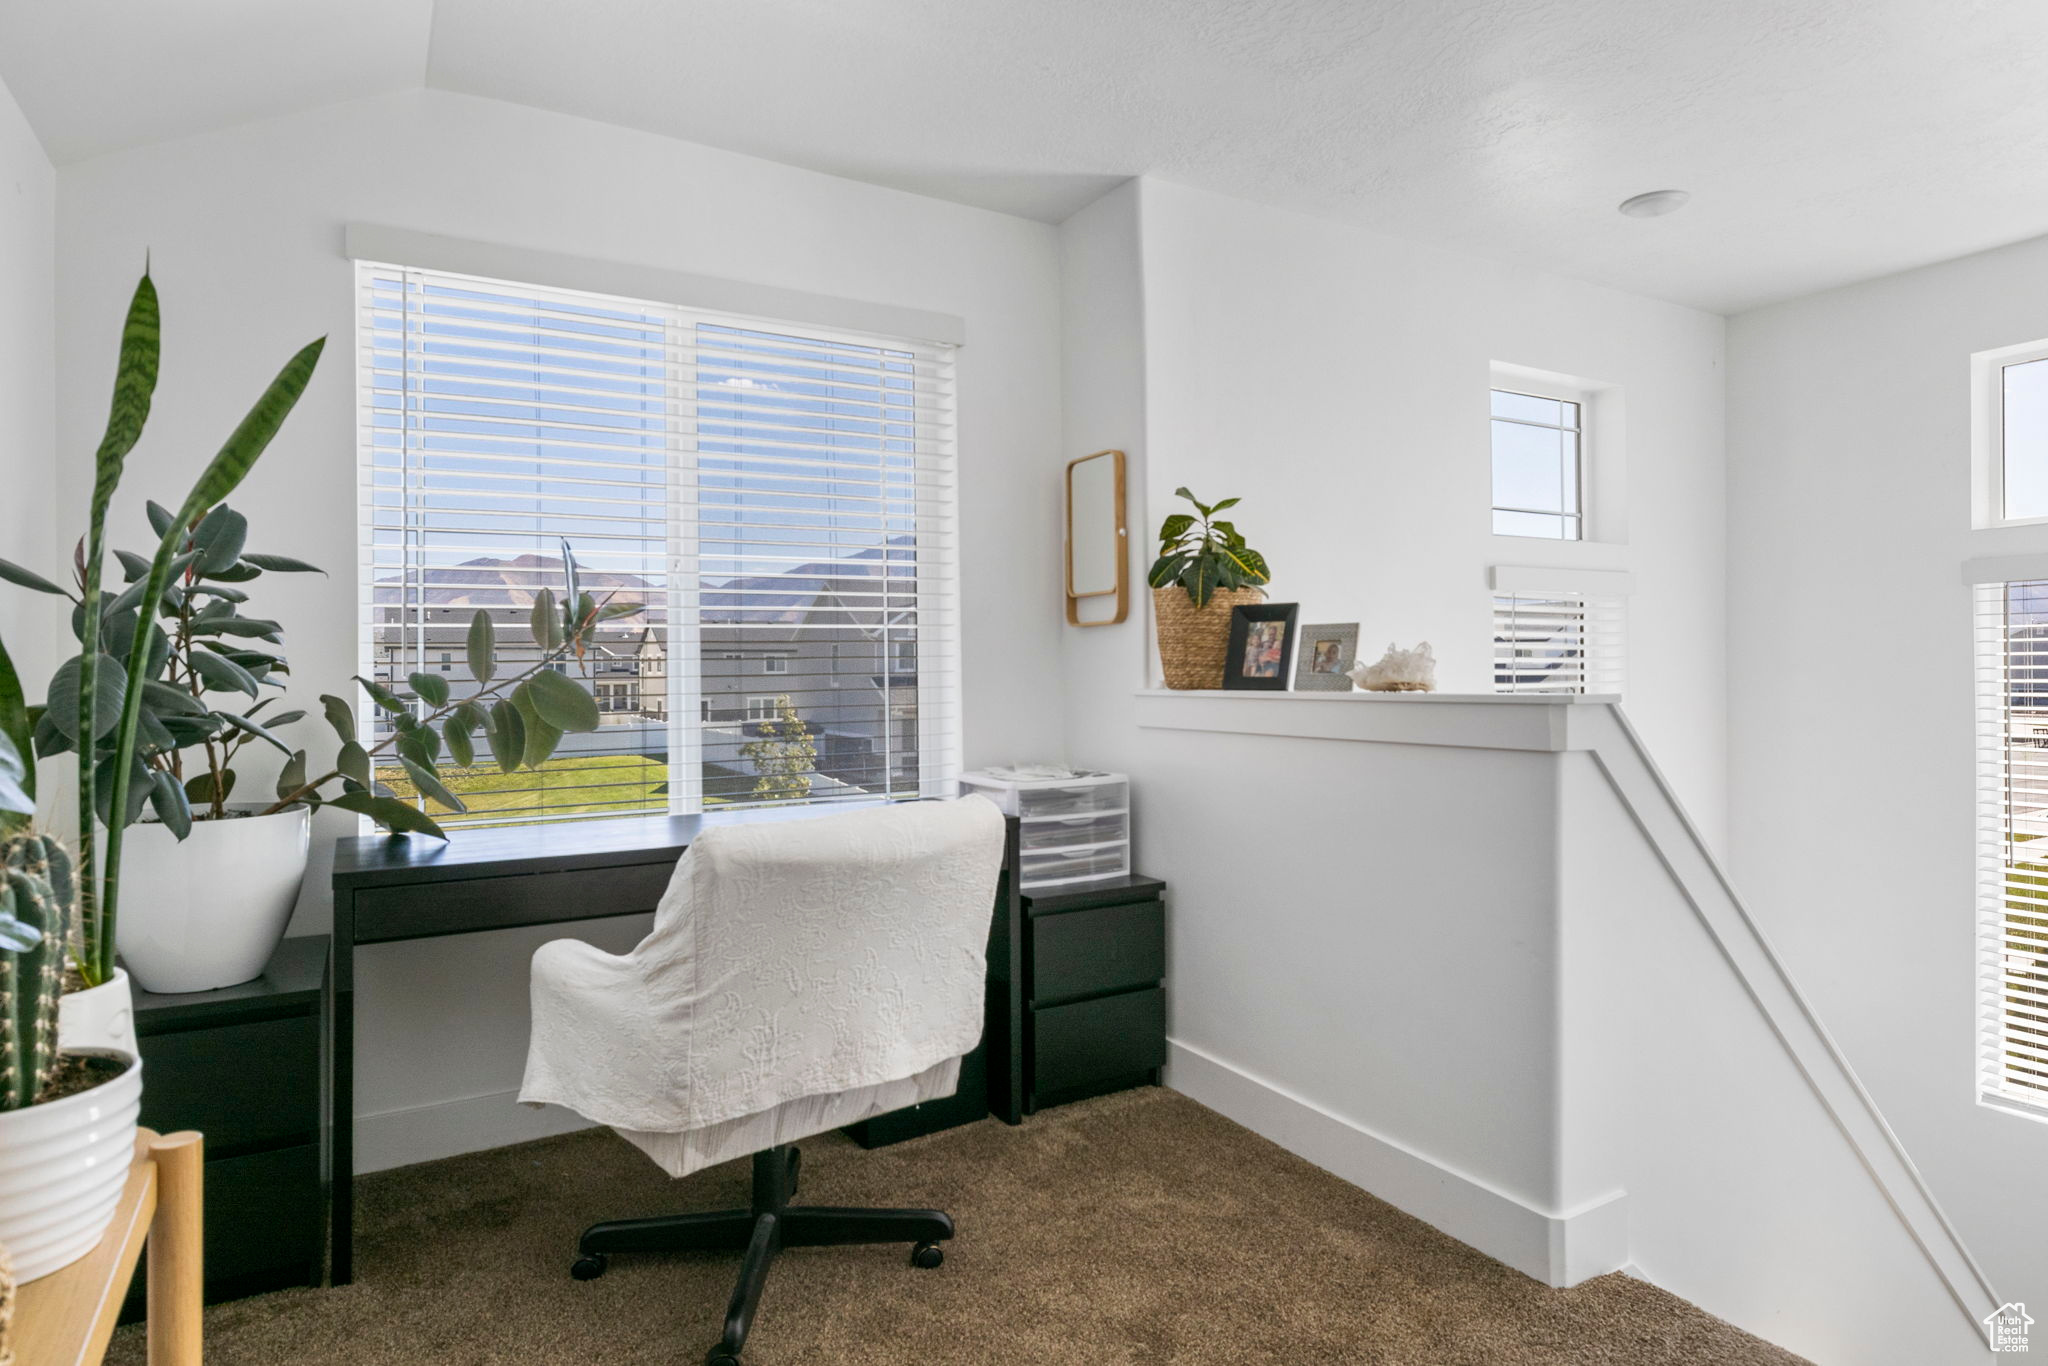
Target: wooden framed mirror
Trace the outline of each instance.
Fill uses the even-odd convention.
[[[1128,610],[1128,539],[1125,518],[1125,458],[1122,450],[1106,450],[1072,460],[1066,468],[1066,519],[1065,580],[1067,622],[1077,626],[1109,626],[1125,621]]]

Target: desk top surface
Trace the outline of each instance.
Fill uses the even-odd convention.
[[[813,818],[830,813],[882,805],[878,802],[840,803],[708,813],[701,816],[659,816],[567,821],[549,824],[456,828],[447,842],[418,835],[381,835],[337,839],[332,882],[336,890],[343,890],[676,861],[706,825]]]
[[[420,835],[378,835],[337,839],[332,883],[338,890],[397,884],[412,884],[675,860],[697,836],[702,817],[646,817],[518,826],[457,828],[447,842]]]

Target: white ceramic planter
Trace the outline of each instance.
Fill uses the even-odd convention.
[[[119,954],[141,988],[158,993],[196,992],[238,984],[259,976],[284,935],[299,893],[308,858],[310,809],[297,807],[276,814],[194,822],[187,840],[179,843],[161,823],[147,822],[128,828],[124,842],[117,942]]]
[[[131,986],[127,971],[117,967],[112,978],[99,986],[65,994],[59,998],[58,1046],[64,1051],[107,1050],[139,1055],[134,1023]]]
[[[133,1053],[118,1054],[130,1064],[122,1075],[93,1089],[52,1102],[0,1113],[0,1243],[9,1249],[18,1282],[34,1281],[77,1260],[97,1244],[113,1215],[132,1162],[141,1090],[141,1063]]]

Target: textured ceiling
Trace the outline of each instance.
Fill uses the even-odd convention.
[[[546,107],[1055,222],[1120,178],[1143,172],[1725,312],[2046,232],[2048,228],[2048,3],[2035,0],[1011,0],[333,0],[0,0],[0,72],[59,161],[279,110],[420,84]],[[1692,191],[1692,205],[1667,219],[1624,219],[1613,208],[1624,196],[1667,186]]]

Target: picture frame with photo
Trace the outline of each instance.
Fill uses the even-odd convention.
[[[1263,603],[1237,606],[1233,611],[1222,686],[1227,690],[1287,690],[1299,605],[1292,603]]]
[[[1300,691],[1351,691],[1355,685],[1348,672],[1355,665],[1359,632],[1359,623],[1313,624],[1300,627],[1298,635],[1294,689]]]

